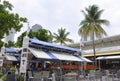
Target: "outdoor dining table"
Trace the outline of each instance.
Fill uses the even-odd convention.
[[[78,76],[78,74],[74,72],[69,73],[65,74],[64,79],[64,81],[75,81],[77,76]]]
[[[75,76],[79,75],[75,72],[72,72],[65,74],[65,76]]]

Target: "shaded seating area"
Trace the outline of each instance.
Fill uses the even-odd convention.
[[[118,59],[120,59],[120,55],[114,55],[116,56],[110,55],[112,56],[105,56],[97,57],[96,59],[98,60],[99,64],[99,68],[102,69],[103,69],[101,66],[103,60],[104,62],[104,64],[108,65],[109,63],[109,66],[106,70],[105,68],[106,75],[108,79],[108,80],[112,79],[112,81],[120,81],[119,74],[120,74],[119,70],[120,72],[120,66],[119,68],[120,64],[120,60]]]
[[[77,49],[64,46],[54,44],[38,40],[34,39],[28,39],[28,38],[23,40],[23,44],[26,44],[24,45],[23,46],[23,54],[21,56],[22,59],[24,55],[26,59],[26,55],[27,56],[27,60],[29,61],[27,66],[29,66],[26,68],[30,69],[31,73],[31,76],[30,74],[28,80],[31,81],[31,80],[36,81],[61,81],[65,80],[67,81],[67,79],[72,81],[73,79],[73,81],[77,80],[77,76],[78,76],[77,70],[79,70],[79,68],[74,70],[71,69],[72,72],[73,70],[73,74],[76,73],[76,75],[75,76],[71,76],[70,73],[71,72],[66,70],[68,69],[64,69],[62,64],[64,63],[65,64],[69,63],[70,64],[69,62],[74,62],[80,66],[80,63],[83,62],[92,62],[92,61],[86,58],[80,56],[81,52],[81,50]],[[31,69],[31,65],[35,66],[33,67],[35,68]],[[71,77],[72,77],[72,79],[68,79]],[[29,54],[27,55],[24,54]],[[34,60],[32,59],[35,58]],[[45,63],[48,62],[50,63]],[[21,62],[23,62],[22,60]]]

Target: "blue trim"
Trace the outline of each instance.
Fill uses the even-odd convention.
[[[20,61],[20,57],[19,56],[15,56],[18,61]]]
[[[74,54],[74,56],[83,61],[87,61],[79,56],[75,56]]]
[[[18,54],[22,54],[22,50],[20,50],[19,49]]]
[[[34,44],[37,44],[46,46],[55,47],[56,48],[69,50],[75,52],[81,53],[81,50],[79,49],[68,47],[55,44],[54,44],[47,42],[42,41],[34,39],[30,39],[30,42]]]
[[[8,53],[17,53],[17,50],[16,50],[12,48],[5,48],[5,52]]]
[[[43,51],[48,55],[53,59],[56,60],[59,60],[57,57],[50,52],[48,51]]]
[[[5,52],[7,53],[20,54],[22,53],[22,50],[17,50],[13,48],[5,48]]]
[[[105,60],[106,60],[106,57],[108,56],[103,56],[102,59]],[[101,59],[100,58],[100,60],[101,60]]]

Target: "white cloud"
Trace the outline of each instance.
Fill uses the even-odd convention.
[[[53,32],[57,32],[58,28],[62,27],[66,28],[67,31],[70,31],[70,35],[69,37],[73,39],[76,43],[77,42],[80,40],[80,36],[79,38],[78,33],[79,26],[78,26],[80,22],[83,18],[83,14],[80,11],[86,7],[90,6],[88,5],[96,4],[98,5],[100,9],[104,9],[105,10],[102,15],[102,18],[104,18],[110,21],[110,23],[111,23],[109,28],[105,28],[105,29],[108,33],[108,35],[111,35],[120,34],[118,30],[119,30],[119,26],[120,20],[119,22],[120,16],[119,17],[120,11],[119,12],[120,4],[119,6],[120,1],[118,0],[9,0],[14,6],[14,12],[16,12],[20,14],[21,16],[26,17],[27,17],[30,23],[30,27],[31,26],[37,23],[48,29],[49,29]]]

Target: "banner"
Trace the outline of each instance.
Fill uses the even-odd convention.
[[[22,54],[21,58],[20,67],[20,73],[26,73],[27,65],[27,55],[26,54]]]
[[[0,66],[3,66],[3,59],[0,59]]]

